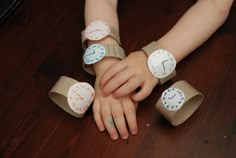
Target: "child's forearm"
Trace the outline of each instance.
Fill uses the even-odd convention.
[[[232,4],[234,0],[200,0],[185,13],[182,17],[176,24],[168,33],[158,40],[158,43],[165,49],[171,52],[175,57],[178,62],[198,47],[210,37],[223,23],[227,17]]]
[[[114,28],[119,32],[119,26],[117,12],[117,0],[86,0],[85,7],[85,22],[86,26],[90,24],[92,22],[96,20],[101,20],[105,21],[108,25]],[[97,74],[104,71],[107,67],[109,65],[115,60],[118,60],[116,59],[108,58],[111,60],[106,59],[102,60],[95,64],[93,66],[96,73]],[[106,37],[106,38],[96,42],[97,43],[105,43],[118,44],[117,41],[109,37]],[[94,42],[89,41],[88,43],[89,45],[93,43]]]
[[[119,30],[118,19],[116,10],[117,6],[117,0],[86,0],[85,9],[85,20],[86,26],[92,22],[93,21],[98,20],[102,20],[104,21],[111,26],[112,26],[118,30]]]

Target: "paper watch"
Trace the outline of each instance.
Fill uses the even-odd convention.
[[[65,76],[61,76],[53,87],[50,91],[49,93],[49,97],[60,107],[65,111],[70,114],[74,116],[79,118],[83,117],[85,113],[93,101],[95,94],[93,87],[89,84],[85,82],[79,82],[71,78]]]
[[[124,51],[119,45],[109,44],[91,44],[86,50],[83,57],[83,66],[84,70],[91,74],[95,74],[91,65],[95,63],[100,61],[101,60],[105,57],[113,57],[121,59],[125,58],[125,56],[126,56]]]
[[[89,40],[94,41],[98,41],[108,36],[109,36],[114,39],[120,44],[120,39],[118,31],[114,28],[106,24],[104,21],[100,20],[96,20],[96,21],[91,22],[81,34],[82,36],[82,45],[84,49],[88,46],[86,46],[86,41]]]
[[[177,81],[179,82],[174,83],[171,87],[165,90],[162,94],[156,105],[157,110],[173,125],[176,126],[184,122],[185,121],[195,112],[202,102],[204,97],[203,94],[198,91],[186,81]]]
[[[162,49],[161,48],[158,44],[156,41],[152,42],[146,46],[141,49],[148,55],[148,57],[147,64],[150,71],[155,77],[159,79],[159,83],[162,84],[166,82],[170,79],[174,77],[176,74],[175,69],[176,65],[176,61],[174,57],[171,53],[166,50]]]

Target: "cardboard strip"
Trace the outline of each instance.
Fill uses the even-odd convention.
[[[95,94],[93,87],[87,83],[83,82],[79,82],[71,78],[65,76],[61,76],[50,91],[48,95],[55,103],[65,111],[70,114],[74,116],[79,118],[83,117],[86,111],[91,104],[94,98],[94,92]]]
[[[195,112],[202,102],[204,98],[203,94],[198,91],[187,82],[185,81],[178,81],[165,91],[162,94],[162,96],[158,101],[156,105],[157,110],[173,125],[175,126],[179,125],[185,121]]]

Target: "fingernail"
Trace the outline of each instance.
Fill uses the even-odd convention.
[[[131,132],[131,134],[136,135],[137,133],[137,129],[132,129]]]
[[[128,139],[128,135],[123,135],[125,136],[122,136],[123,141],[124,140]]]
[[[99,132],[102,132],[106,129],[103,128],[98,129],[101,131]]]
[[[100,125],[99,129],[101,133],[102,132],[105,130],[103,126],[102,128]]]
[[[111,135],[111,139],[116,140],[119,138],[118,135]]]

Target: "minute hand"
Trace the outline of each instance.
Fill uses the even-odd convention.
[[[164,62],[165,62],[169,61],[168,60],[164,60],[162,63],[162,65],[165,72],[165,70]]]

